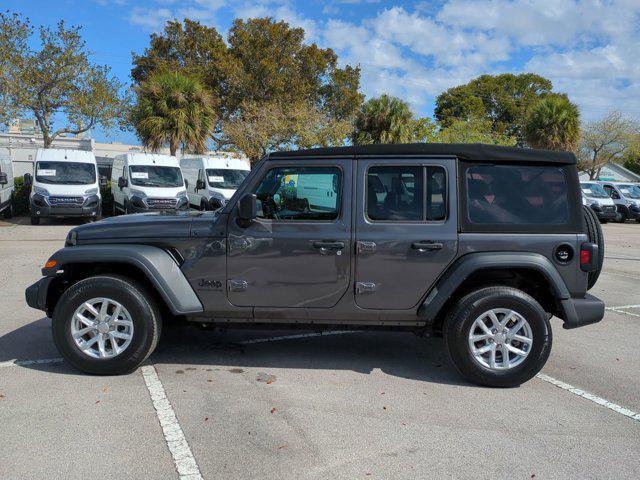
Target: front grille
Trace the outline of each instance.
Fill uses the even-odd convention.
[[[83,205],[84,201],[84,197],[77,197],[49,196],[49,203],[53,206],[72,206],[79,207]]]
[[[616,207],[613,205],[606,205],[602,207],[604,213],[615,213],[616,211]]]
[[[150,209],[156,209],[160,210],[167,209],[172,209],[176,207],[177,200],[175,199],[148,198],[147,199],[147,204]]]

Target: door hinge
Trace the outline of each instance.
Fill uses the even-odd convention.
[[[370,253],[374,253],[376,250],[376,244],[375,242],[367,241],[358,241],[357,244],[357,253],[361,254]]]
[[[229,280],[228,283],[228,290],[231,292],[242,292],[247,290],[248,285],[246,281],[242,280]]]
[[[372,282],[356,282],[355,285],[355,290],[356,294],[368,294],[375,293],[376,289],[376,284]]]

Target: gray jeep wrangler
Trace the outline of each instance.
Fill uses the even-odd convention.
[[[50,257],[42,271],[44,277],[26,290],[27,303],[51,316],[54,342],[64,357],[76,368],[93,374],[121,374],[133,371],[152,353],[158,341],[163,317],[174,316],[191,321],[221,325],[302,326],[317,329],[396,329],[443,336],[453,364],[468,380],[488,386],[515,386],[533,377],[546,363],[552,344],[551,316],[557,316],[568,329],[601,321],[604,315],[604,302],[586,293],[598,278],[604,254],[602,232],[592,211],[582,207],[575,155],[568,153],[478,145],[413,144],[357,146],[273,153],[261,159],[227,205],[215,212],[140,214],[112,218],[71,229],[65,247]]]

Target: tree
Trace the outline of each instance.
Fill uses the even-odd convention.
[[[532,73],[526,73],[517,75],[510,74],[492,75],[483,75],[466,84],[451,88],[436,97],[435,117],[442,126],[446,127],[456,120],[466,120],[474,118],[487,119],[491,124],[492,130],[499,134],[505,134],[510,137],[515,136],[520,144],[524,143],[523,127],[526,116],[531,106],[541,98],[551,93],[552,85],[550,80]]]
[[[108,130],[114,127],[123,119],[128,102],[129,95],[120,93],[124,86],[111,73],[107,66],[94,65],[89,60],[89,53],[80,35],[81,27],[67,27],[60,21],[55,29],[40,27],[37,35],[39,47],[35,49],[31,46],[36,40],[30,41],[34,31],[29,21],[16,14],[11,16],[0,14],[0,58],[3,62],[0,77],[0,88],[5,119],[10,115],[33,114],[43,135],[45,149],[50,147],[56,137],[66,134],[79,134],[98,126]],[[61,127],[55,128],[55,123],[64,123]]]
[[[632,134],[628,149],[624,153],[622,161],[624,167],[630,170],[635,173],[640,175],[640,132],[636,132]]]
[[[176,155],[179,148],[194,153],[205,153],[207,140],[210,138],[211,130],[217,119],[212,98],[197,79],[175,72],[160,72],[152,74],[137,90],[137,104],[132,109],[131,120],[141,141],[152,150],[156,151],[168,144],[171,155]]]
[[[526,139],[531,147],[553,150],[573,151],[577,146],[580,135],[580,116],[578,107],[569,100],[566,95],[551,94],[543,98],[533,105],[527,117],[524,128]]]
[[[338,142],[334,136],[341,132],[345,135],[338,141],[343,142],[348,131],[344,125],[352,120],[363,98],[359,91],[360,69],[349,66],[338,68],[337,55],[330,49],[321,49],[317,45],[304,43],[304,29],[290,27],[286,22],[277,22],[269,17],[244,20],[236,19],[229,31],[226,44],[215,28],[207,27],[192,21],[168,22],[163,34],[151,36],[151,46],[140,56],[134,56],[132,75],[137,82],[144,80],[149,73],[164,66],[185,71],[200,78],[218,101],[219,121],[213,130],[213,141],[219,149],[225,146],[242,150],[250,157],[284,146],[299,146],[298,141],[310,141],[315,138],[320,146]],[[324,134],[310,137],[308,121],[311,117],[322,126]],[[271,112],[276,117],[265,119],[265,112]],[[252,131],[259,131],[260,135],[249,139]],[[264,121],[259,125],[255,124],[261,117]]]
[[[432,139],[434,127],[428,119],[416,119],[408,103],[398,98],[384,94],[379,97],[371,99],[364,103],[356,117],[352,140],[353,144],[377,144],[423,142]]]
[[[578,153],[579,161],[578,166],[579,170],[587,172],[591,180],[597,180],[602,167],[607,163],[621,158],[629,149],[633,145],[634,135],[638,133],[638,125],[624,116],[619,112],[614,110],[607,114],[603,119],[587,123],[583,128]]]
[[[505,133],[497,133],[492,130],[492,124],[488,119],[471,117],[469,120],[453,120],[439,130],[436,135],[436,141],[443,143],[481,143],[508,146],[515,146],[517,143],[516,138]]]

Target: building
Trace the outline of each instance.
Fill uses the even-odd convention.
[[[613,162],[609,162],[602,167],[598,180],[629,182],[640,182],[640,175],[637,174],[631,171],[619,164]],[[590,180],[588,174],[583,171],[580,175],[580,181],[586,181]]]

